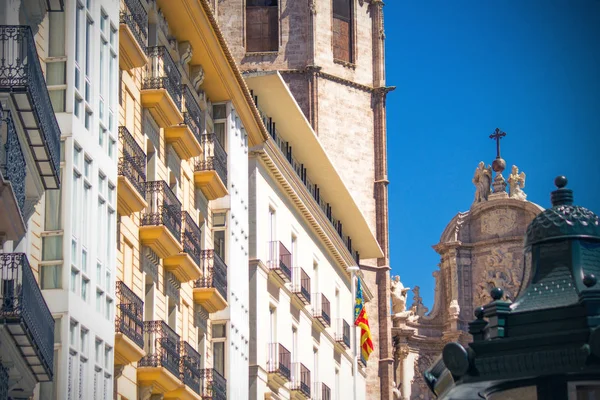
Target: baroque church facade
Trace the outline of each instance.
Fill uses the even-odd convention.
[[[525,261],[523,251],[523,241],[528,224],[544,209],[527,200],[523,189],[526,175],[513,166],[506,180],[502,173],[506,164],[499,154],[491,167],[481,162],[474,175],[475,199],[469,210],[455,215],[443,231],[439,242],[433,247],[440,257],[439,269],[434,271],[435,287],[434,304],[431,312],[423,305],[418,286],[413,287],[413,305],[406,311],[406,301],[409,289],[404,288],[398,277],[393,278],[390,289],[392,296],[392,331],[394,350],[394,399],[434,399],[423,378],[423,373],[431,366],[442,351],[445,344],[455,342],[465,345],[472,340],[468,332],[468,324],[473,318],[474,310],[490,301],[489,292],[494,286],[503,288],[507,300],[515,300],[523,282],[527,282],[530,271],[524,267],[531,264]],[[492,184],[492,167],[497,172]]]

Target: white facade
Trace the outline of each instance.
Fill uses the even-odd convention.
[[[331,399],[341,400],[353,398],[352,352],[335,339],[341,334],[338,324],[340,319],[345,320],[353,331],[353,302],[349,277],[329,254],[322,242],[314,234],[301,214],[297,212],[270,173],[259,160],[250,159],[250,180],[252,232],[251,259],[256,261],[251,263],[250,290],[252,312],[251,319],[252,338],[251,355],[251,399],[263,399],[268,392],[278,393],[279,398],[290,398],[296,377],[293,364],[301,363],[310,370],[310,398],[322,399],[322,383],[330,389]],[[310,276],[310,304],[305,305],[294,292],[295,282],[285,282],[268,269],[279,260],[272,259],[279,253],[272,246],[271,242],[281,242],[292,254],[292,269],[301,268]],[[277,380],[269,378],[270,363],[279,361],[273,351],[273,344],[282,345],[290,351],[292,368],[290,382],[280,386],[276,384]],[[325,295],[330,302],[330,327],[324,327],[316,318],[320,294]],[[358,373],[357,399],[363,399],[365,392],[365,377]],[[293,279],[299,275],[293,272]]]
[[[213,111],[214,130],[217,136],[222,129],[226,137],[224,147],[227,152],[228,189],[229,195],[211,202],[213,215],[220,212],[227,212],[224,240],[225,252],[225,261],[228,267],[227,280],[228,307],[224,310],[210,315],[213,326],[225,322],[226,328],[224,342],[213,335],[213,349],[217,346],[224,346],[224,376],[227,380],[227,395],[229,399],[248,399],[249,314],[248,301],[248,237],[249,233],[248,220],[248,145],[246,132],[230,102],[214,107],[225,106],[225,114],[223,119]],[[218,352],[213,351],[215,369],[218,364],[217,356]],[[213,240],[216,240],[215,232],[220,228],[215,226],[213,221]]]
[[[113,396],[113,366],[116,257],[116,244],[118,101],[119,2],[115,0],[66,0],[64,13],[50,13],[46,19],[43,34],[50,44],[46,62],[49,88],[63,137],[61,170],[63,183],[60,195],[46,196],[43,255],[40,269],[41,285],[44,296],[55,318],[60,339],[55,345],[56,370],[53,388],[42,392],[42,399],[105,399]]]

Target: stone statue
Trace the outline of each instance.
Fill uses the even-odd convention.
[[[460,313],[460,307],[457,300],[455,299],[450,302],[449,309],[448,311],[451,318],[458,318],[458,317]]]
[[[392,384],[392,392],[395,400],[396,399],[401,400],[402,398],[401,392],[399,389],[400,385],[396,385],[396,382],[393,381]]]
[[[395,276],[392,280],[391,284],[392,306],[392,310],[394,314],[402,313],[406,311],[406,307],[407,293],[410,289],[404,287],[400,280],[400,276]]]
[[[525,200],[527,196],[522,190],[525,186],[525,180],[526,176],[524,172],[519,173],[518,167],[515,165],[512,166],[512,171],[508,179],[509,186],[510,192],[509,197],[514,198],[520,200]]]
[[[492,172],[492,168],[488,164],[487,168],[482,160],[476,169],[473,179],[473,183],[474,183],[476,187],[475,198],[474,203],[477,203],[487,201],[491,190]]]

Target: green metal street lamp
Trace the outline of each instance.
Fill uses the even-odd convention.
[[[474,340],[465,348],[457,343],[448,343],[436,361],[423,375],[431,391],[440,399],[558,399],[581,400],[600,399],[600,285],[597,278],[600,274],[600,218],[588,209],[573,205],[573,191],[566,188],[567,180],[563,175],[555,179],[557,190],[551,193],[552,207],[539,214],[528,227],[524,245],[525,271],[531,271],[523,280],[523,285],[515,302],[503,300],[503,288],[494,288],[491,292],[492,301],[475,311],[475,320],[469,324],[469,331]]]

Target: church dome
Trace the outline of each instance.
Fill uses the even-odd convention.
[[[583,207],[573,205],[573,191],[565,188],[567,181],[565,176],[560,176],[555,179],[555,184],[558,189],[551,194],[552,207],[537,215],[528,227],[525,242],[526,247],[536,244],[554,239],[575,238],[591,238],[600,239],[600,219],[595,213]]]

